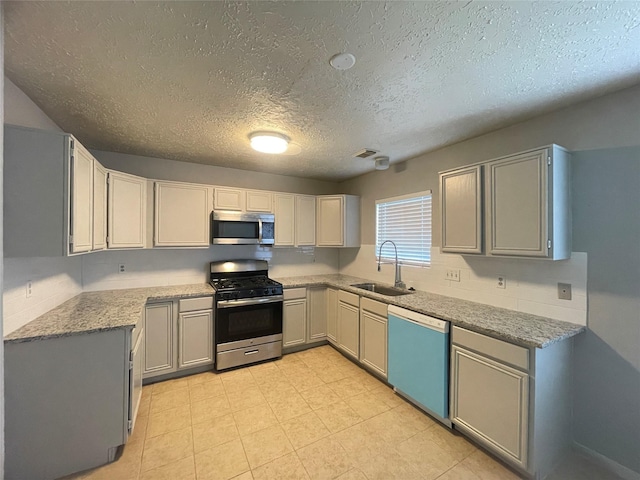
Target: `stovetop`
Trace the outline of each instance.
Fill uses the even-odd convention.
[[[283,291],[282,285],[264,275],[244,277],[232,278],[224,278],[211,281],[211,284],[216,291],[216,299],[231,299],[247,298],[278,295],[282,295]]]

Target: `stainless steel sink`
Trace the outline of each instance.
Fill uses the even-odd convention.
[[[349,286],[377,293],[382,295],[391,296],[397,296],[409,294],[414,293],[411,291],[401,289],[378,284],[374,283],[363,283],[359,284],[353,284]]]

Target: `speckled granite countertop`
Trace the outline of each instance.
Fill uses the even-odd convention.
[[[3,338],[6,343],[16,343],[117,329],[122,328],[133,328],[141,317],[144,306],[147,301],[153,301],[213,295],[213,288],[207,283],[196,284],[116,290],[82,293],[44,314]]]
[[[584,326],[525,313],[435,294],[418,291],[412,294],[393,297],[383,295],[352,287],[351,284],[369,282],[370,280],[338,274],[324,275],[274,278],[286,287],[299,287],[321,285],[335,287],[370,298],[445,320],[451,321],[452,324],[526,347],[544,348],[554,343],[581,333],[586,329]]]

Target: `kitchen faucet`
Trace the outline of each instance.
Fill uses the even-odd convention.
[[[401,267],[398,260],[397,246],[392,240],[386,240],[380,245],[379,249],[378,260],[378,264],[377,268],[380,273],[381,269],[381,251],[384,244],[388,242],[394,246],[395,252],[395,279],[394,286],[397,288],[406,288],[406,283],[402,282],[401,275]]]

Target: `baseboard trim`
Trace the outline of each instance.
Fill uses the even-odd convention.
[[[640,480],[640,473],[634,471],[595,451],[581,444],[574,441],[573,444],[573,448],[575,452],[580,454],[589,458],[598,465],[612,472],[626,480]]]

